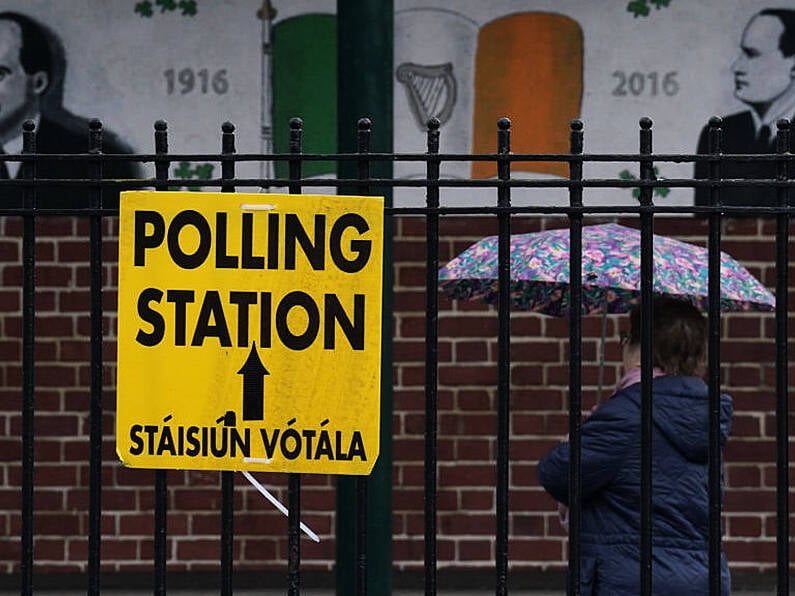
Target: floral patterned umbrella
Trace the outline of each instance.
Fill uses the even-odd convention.
[[[611,223],[583,227],[583,314],[627,312],[640,298],[640,234],[638,230]],[[513,306],[518,309],[544,313],[555,316],[567,316],[569,307],[569,228],[511,236],[511,293]],[[654,264],[654,292],[688,299],[703,310],[707,310],[708,278],[708,250],[704,248],[655,234],[653,242]],[[488,303],[496,304],[498,285],[498,238],[492,235],[477,242],[447,264],[439,272],[440,287],[453,299],[481,299]],[[740,264],[725,253],[721,253],[721,311],[773,311],[775,306],[775,297]]]

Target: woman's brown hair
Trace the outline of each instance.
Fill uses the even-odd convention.
[[[698,376],[703,375],[707,354],[707,336],[708,330],[707,319],[693,304],[688,301],[667,296],[655,296],[653,302],[653,365],[669,375]],[[628,341],[629,345],[638,346],[641,340],[640,306],[636,306],[630,313],[630,331]]]

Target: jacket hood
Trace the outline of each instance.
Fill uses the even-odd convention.
[[[653,379],[653,423],[669,442],[689,460],[698,463],[708,462],[709,432],[708,387],[701,378],[694,377],[672,376],[666,375]],[[720,436],[721,446],[725,445],[731,429],[732,399],[723,393],[720,397]],[[640,406],[640,382],[626,390],[632,391]]]

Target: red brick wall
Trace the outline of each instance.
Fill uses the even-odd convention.
[[[39,221],[37,259],[37,378],[35,432],[35,562],[37,571],[83,571],[87,557],[89,392],[87,223],[58,218]],[[440,297],[438,566],[488,567],[493,566],[495,514],[495,459],[496,311],[478,303],[454,303]],[[721,384],[735,399],[734,429],[727,449],[726,548],[734,570],[772,570],[775,565],[775,444],[774,327],[771,315],[724,314]],[[536,460],[567,432],[567,320],[518,312],[512,315],[510,558],[513,568],[562,568],[565,560],[565,538],[557,522],[554,502],[536,484]],[[395,225],[394,407],[394,559],[397,569],[420,569],[424,561],[423,487],[425,276],[424,218],[402,216]],[[151,569],[153,518],[153,472],[122,468],[116,461],[113,438],[115,333],[116,225],[110,219],[105,225],[105,318],[106,342],[102,541],[102,569],[147,572]],[[19,570],[21,382],[21,224],[16,218],[0,220],[0,357],[0,573]],[[169,570],[197,570],[218,568],[220,519],[220,476],[216,472],[169,472]],[[235,553],[237,569],[283,568],[286,555],[286,521],[238,474],[236,492]],[[334,559],[335,479],[325,476],[304,476],[302,496],[303,520],[321,536],[322,542],[302,541],[302,561],[305,568],[330,569]],[[725,222],[722,246],[769,286],[775,286],[773,222],[734,220]],[[494,218],[442,218],[440,256],[442,264],[478,238],[497,232]],[[595,400],[599,317],[584,318],[583,370],[585,407]],[[689,218],[659,218],[654,231],[703,244],[707,225]],[[619,362],[617,317],[608,318],[604,383],[607,389],[617,381]],[[567,225],[565,219],[513,218],[514,233]],[[257,475],[285,503],[287,499],[283,475]]]

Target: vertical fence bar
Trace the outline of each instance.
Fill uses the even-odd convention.
[[[234,553],[234,472],[224,471],[221,474],[221,490],[222,494],[221,511],[221,595],[226,596],[232,596],[233,563]],[[222,127],[222,153],[221,164],[222,192],[234,192],[235,162],[230,159],[224,159],[224,156],[235,154],[235,126],[230,122],[223,122]]]
[[[508,551],[509,475],[510,373],[510,309],[511,305],[510,288],[511,281],[510,261],[511,225],[509,209],[511,205],[510,187],[505,184],[500,184],[497,189],[498,217],[498,375],[497,398],[497,453],[496,476],[496,547],[495,556],[496,578],[496,596],[507,596]],[[510,152],[510,131],[511,121],[507,118],[500,118],[498,122],[497,143],[497,153],[501,156],[507,156]],[[510,161],[499,156],[497,162],[498,178],[501,183],[510,180]]]
[[[154,471],[154,592],[155,596],[166,596],[166,566],[167,555],[166,550],[167,528],[167,470],[159,469]],[[159,120],[154,123],[154,133],[155,151],[158,156],[165,156],[168,152],[167,122]],[[155,162],[155,179],[160,182],[155,185],[155,189],[159,191],[167,190],[167,183],[170,160],[158,158]]]
[[[709,441],[708,452],[709,526],[709,586],[710,594],[719,595],[721,584],[721,476],[722,458],[720,440],[720,301],[721,283],[720,274],[721,258],[720,253],[722,213],[716,211],[709,214],[708,243],[708,379]],[[714,117],[709,120],[708,151],[714,157],[722,153],[722,119]],[[718,181],[721,177],[721,162],[714,158],[709,164],[709,179]],[[710,206],[717,207],[721,206],[719,186],[711,186],[709,194]]]
[[[22,285],[23,334],[22,341],[22,373],[23,377],[22,398],[22,431],[21,526],[20,530],[21,548],[20,574],[21,578],[21,595],[31,596],[33,592],[33,508],[34,486],[34,428],[35,394],[35,268],[36,262],[35,249],[36,245],[35,212],[35,186],[23,186],[23,230],[22,263],[23,276]],[[23,125],[23,154],[36,154],[35,123],[28,119]],[[21,178],[32,181],[36,177],[35,160],[22,161],[21,170]]]
[[[298,473],[289,473],[288,478],[288,596],[297,596],[300,592],[300,568],[301,556],[300,551],[301,477]],[[294,194],[301,194],[302,190],[300,183],[295,182],[301,180],[302,170],[302,163],[301,159],[303,134],[303,121],[299,118],[292,118],[289,123],[290,127],[289,148],[292,157],[289,162],[289,193]]]
[[[357,547],[356,568],[356,596],[366,596],[368,591],[367,580],[367,493],[368,476],[356,476],[356,500],[357,530],[356,543]],[[369,118],[362,118],[358,120],[357,142],[359,155],[358,166],[358,178],[361,180],[369,178],[370,172],[370,160],[361,157],[370,152],[371,128],[371,122]],[[367,184],[360,184],[358,192],[362,195],[369,195],[370,189]]]
[[[102,299],[102,215],[98,213],[91,213],[89,222],[90,266],[90,454],[88,564],[88,594],[100,594],[101,533],[102,443],[102,418],[103,414],[102,403],[103,364],[102,357],[103,334],[102,323],[103,312]],[[96,119],[92,119],[89,124],[89,154],[100,155],[102,151],[102,123]],[[89,203],[92,209],[100,209],[102,205],[102,188],[98,183],[89,187]],[[101,182],[103,171],[102,159],[98,158],[90,163],[90,178]]]
[[[580,539],[581,519],[581,463],[582,359],[582,232],[583,216],[581,211],[572,211],[569,216],[570,234],[569,335],[569,427],[570,449],[569,492],[568,595],[580,595],[580,573],[581,551]],[[569,165],[570,174],[569,199],[571,208],[580,208],[584,205],[582,201],[583,190],[580,184],[583,173],[583,163],[581,159],[573,159]],[[583,123],[579,120],[572,120],[570,127],[570,153],[575,156],[581,155],[583,151]]]
[[[788,351],[788,273],[789,261],[788,252],[790,215],[781,211],[776,218],[776,405],[777,479],[777,595],[782,596],[790,593],[789,586],[789,479],[788,468],[789,464]],[[780,155],[788,154],[790,150],[790,123],[787,119],[778,120],[777,150]],[[789,207],[790,189],[782,186],[777,188],[777,197],[778,207]],[[788,160],[782,159],[777,162],[777,179],[784,181],[789,180]]]
[[[641,595],[652,595],[652,562],[651,558],[652,538],[652,362],[653,273],[653,211],[642,209],[640,214],[641,252],[641,430],[641,493],[640,514],[641,528],[640,561],[640,575]],[[650,155],[652,151],[652,120],[645,117],[640,119],[640,155]],[[641,157],[640,162],[640,180],[648,184],[654,179],[653,164],[651,159]],[[642,207],[651,207],[653,190],[651,186],[646,185],[640,187],[640,202]]]
[[[440,172],[440,163],[438,159],[431,157],[439,153],[440,123],[438,118],[433,117],[427,121],[427,147],[426,178],[429,183],[426,189],[426,323],[425,337],[426,341],[425,366],[425,501],[424,519],[425,523],[425,551],[424,555],[425,587],[426,596],[436,595],[437,567],[437,430],[438,418],[437,414],[438,400],[438,294],[439,244],[439,186],[430,183],[439,180]]]

